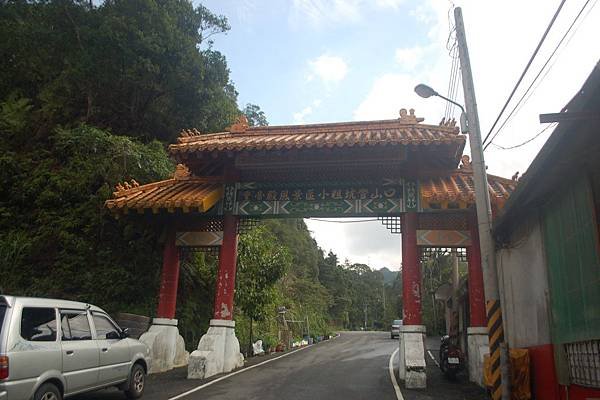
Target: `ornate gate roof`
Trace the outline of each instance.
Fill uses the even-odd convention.
[[[244,117],[223,133],[203,134],[195,130],[184,130],[177,142],[169,147],[171,156],[180,163],[172,179],[141,185],[134,181],[117,185],[113,197],[105,205],[114,213],[125,213],[129,210],[157,212],[161,211],[205,213],[210,210],[215,212],[215,206],[223,197],[226,184],[224,165],[230,165],[238,169],[237,181],[251,184],[255,181],[274,184],[291,183],[302,181],[317,185],[336,180],[338,185],[350,181],[363,185],[377,185],[378,178],[409,179],[417,184],[420,210],[463,209],[472,206],[475,196],[469,157],[462,155],[466,140],[452,121],[434,125],[421,124],[422,119],[415,117],[414,110],[407,111],[402,109],[398,119],[391,120],[269,127],[249,127]],[[488,188],[492,204],[496,210],[502,207],[516,186],[516,181],[488,175]],[[325,176],[324,171],[334,174]],[[366,171],[366,176],[358,176]]]

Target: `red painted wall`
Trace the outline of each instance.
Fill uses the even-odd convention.
[[[553,348],[552,343],[538,346],[528,347],[530,358],[530,368],[531,382],[533,398],[537,400],[559,400],[559,387],[556,375]]]
[[[555,368],[553,348],[553,344],[548,344],[537,346],[529,347],[532,391],[533,399],[538,400],[600,400],[600,389],[587,388],[576,385],[564,386],[558,384]]]

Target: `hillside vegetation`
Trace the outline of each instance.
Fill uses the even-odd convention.
[[[243,111],[252,123],[265,124],[267,119],[258,106],[250,104],[239,110],[235,86],[230,80],[225,56],[215,49],[209,38],[229,30],[227,19],[184,0],[106,0],[99,5],[88,1],[0,1],[0,36],[11,40],[0,40],[0,154],[0,293],[73,299],[98,304],[113,313],[121,311],[153,315],[156,308],[164,235],[164,221],[136,215],[116,220],[102,205],[111,195],[116,183],[134,178],[141,184],[168,178],[175,168],[165,150],[182,128],[195,127],[204,132],[222,131]],[[252,335],[273,345],[278,331],[277,308],[286,307],[286,318],[299,322],[290,323],[294,336],[327,334],[337,328],[385,327],[401,313],[399,274],[381,273],[361,264],[340,264],[335,254],[324,254],[311,237],[303,220],[269,220],[240,238],[236,300],[237,330],[244,347]],[[211,318],[217,263],[208,253],[182,253],[177,317],[189,348],[194,348]]]

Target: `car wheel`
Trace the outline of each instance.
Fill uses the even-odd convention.
[[[143,367],[139,364],[135,364],[132,368],[128,382],[127,390],[126,388],[125,392],[126,396],[131,399],[136,399],[141,397],[144,391],[145,387],[145,371]]]
[[[34,400],[62,400],[62,396],[60,391],[57,386],[51,383],[46,383],[42,385],[36,392],[34,396]]]

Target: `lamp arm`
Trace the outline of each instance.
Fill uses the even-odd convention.
[[[463,106],[460,104],[438,93],[436,93],[436,97],[437,96],[453,104],[461,109],[462,113],[466,113],[466,112]]]

